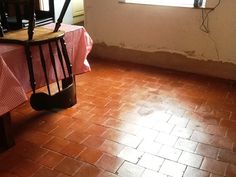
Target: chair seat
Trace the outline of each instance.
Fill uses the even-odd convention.
[[[12,43],[14,42],[19,43],[23,43],[27,42],[32,43],[44,42],[63,37],[65,33],[66,32],[62,31],[53,32],[52,29],[50,29],[43,27],[38,27],[34,29],[34,36],[33,40],[29,41],[28,38],[28,30],[26,29],[19,30],[6,33],[5,35],[4,33],[4,37],[0,37],[0,41],[2,41]]]

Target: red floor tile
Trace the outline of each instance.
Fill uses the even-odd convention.
[[[23,160],[20,162],[15,166],[14,165],[10,171],[13,172],[11,173],[18,175],[16,176],[25,177],[29,177],[33,175],[33,174],[42,166],[38,164],[30,161],[28,160]]]
[[[194,141],[189,140],[181,138],[179,138],[175,145],[175,148],[186,151],[193,152],[194,152],[196,148],[198,143]]]
[[[143,174],[142,177],[166,177],[168,176],[155,171],[146,169]]]
[[[86,163],[94,164],[100,159],[103,154],[101,151],[94,148],[87,148],[82,152],[81,152],[77,159],[81,161],[88,162]]]
[[[26,131],[22,136],[22,138],[27,141],[32,142],[30,143],[41,145],[47,143],[52,137],[49,135],[48,134],[36,131],[32,131],[30,132],[30,131],[26,133]]]
[[[94,166],[88,164],[84,164],[74,176],[77,177],[97,177],[101,172],[102,171],[98,168],[97,168]]]
[[[83,144],[83,145],[94,148],[97,148],[101,146],[105,140],[105,139],[102,138],[98,136],[92,136],[94,135],[90,136],[82,142]]]
[[[66,145],[66,146],[61,149],[60,153],[64,155],[68,156],[72,158],[76,158],[82,151],[86,149],[87,148],[83,145],[71,142],[70,143]]]
[[[192,130],[187,128],[175,127],[171,133],[171,135],[176,136],[182,138],[186,138],[186,139],[190,138],[193,132]]]
[[[168,146],[164,145],[164,147],[163,145],[158,154],[158,156],[159,156],[163,158],[171,160],[176,161],[178,160],[182,152],[182,151],[173,147]]]
[[[100,125],[92,124],[93,125],[89,126],[87,130],[85,131],[92,135],[99,136],[103,134],[107,129],[106,127]]]
[[[69,141],[66,140],[61,138],[54,138],[52,139],[43,146],[45,148],[53,151],[60,152],[63,148],[69,144]]]
[[[228,150],[222,149],[220,149],[217,159],[224,162],[228,162],[236,165],[236,153]]]
[[[43,165],[49,168],[53,168],[59,164],[61,160],[62,161],[64,158],[64,156],[58,153],[52,152],[50,151],[48,152],[38,160],[38,163]]]
[[[54,170],[52,170],[44,167],[40,169],[32,176],[35,177],[58,177],[59,176],[59,172],[58,172]]]
[[[73,159],[67,158],[66,158],[58,164],[55,168],[55,170],[59,171],[60,172],[70,176],[76,173],[77,170],[78,172],[78,170],[82,165],[83,163],[79,161]]]
[[[196,153],[201,155],[204,156],[209,157],[215,159],[218,153],[219,149],[213,146],[199,143],[196,150]]]
[[[199,155],[194,154],[187,152],[183,152],[180,157],[178,161],[178,162],[192,167],[199,168],[200,168],[201,165],[203,160],[203,157]]]
[[[110,172],[115,173],[122,164],[124,161],[124,160],[118,157],[117,157],[110,155],[104,154],[99,160],[98,162],[97,160],[96,166]]]
[[[117,173],[119,176],[124,177],[122,176],[127,177],[140,177],[144,171],[144,168],[133,164],[128,162],[124,162],[122,166],[119,169]]]
[[[159,133],[156,138],[155,141],[161,144],[172,146],[175,144],[178,138],[178,137],[164,133]]]
[[[66,137],[66,139],[72,142],[80,144],[81,143],[87,139],[90,135],[87,133],[85,133],[80,131],[77,131],[73,132]]]
[[[188,167],[187,168],[184,174],[184,177],[191,177],[189,176],[194,177],[209,177],[209,172],[204,171],[196,168]]]
[[[118,157],[122,158],[128,161],[133,163],[137,163],[143,154],[143,152],[137,150],[129,147],[125,147],[118,155]]]
[[[159,170],[161,166],[164,161],[164,159],[160,157],[155,156],[150,154],[145,153],[140,160],[139,159],[138,165],[143,167],[149,169],[156,171],[158,171]]]
[[[21,142],[17,142],[16,146],[15,146],[10,150],[14,151],[12,153],[14,152],[20,156],[33,161],[35,162],[49,151],[32,143],[25,141],[19,141]],[[11,155],[11,152],[10,153]]]
[[[228,164],[224,162],[219,161],[212,159],[208,158],[204,158],[203,162],[201,166],[201,169],[207,171],[211,172],[218,175],[225,175]]]
[[[230,165],[227,170],[226,175],[228,177],[232,177],[236,176],[236,165]]]
[[[155,142],[151,140],[145,140],[138,146],[138,150],[144,152],[146,152],[152,154],[157,155],[160,150],[162,146],[160,143]]]
[[[17,177],[17,175],[7,172],[1,171],[3,172],[0,172],[1,173],[1,177]]]
[[[182,164],[179,164],[179,163],[167,160],[165,160],[160,170],[161,173],[171,176],[174,176],[179,177],[183,176],[184,172],[186,168],[186,166]]]
[[[100,150],[109,154],[116,156],[123,150],[125,146],[121,144],[108,140],[105,140],[103,144],[99,147],[99,151]]]

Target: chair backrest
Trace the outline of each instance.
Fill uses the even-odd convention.
[[[65,2],[62,9],[59,17],[57,21],[56,25],[54,29],[54,32],[58,31],[62,22],[64,17],[69,5],[71,0],[65,0]]]
[[[7,25],[8,23],[7,22],[5,10],[5,7],[6,3],[5,5],[5,0],[1,0],[0,3],[0,29],[1,27],[0,31],[2,35],[3,34],[3,30],[8,28]]]
[[[22,19],[26,17],[27,11],[25,10],[30,9],[27,7],[28,3],[27,0],[1,0],[0,5],[1,12],[2,24],[4,29],[8,30],[15,29],[13,30],[20,29],[21,29],[23,25],[22,24]]]
[[[17,29],[23,28],[22,27],[22,22],[23,16],[27,16],[28,24],[28,39],[31,40],[33,39],[33,35],[35,26],[36,19],[35,12],[35,1],[33,0],[0,0],[0,16],[1,14],[0,28],[2,23],[3,30],[0,29],[0,35],[8,26],[7,17],[7,11],[9,10],[7,4],[8,3],[9,5],[9,3],[15,7],[15,13],[16,17]],[[71,0],[65,0],[63,7],[60,13],[60,15],[56,23],[54,30],[54,32],[57,32],[58,31],[60,27],[64,17],[69,5]],[[54,0],[49,0],[51,5],[55,4],[51,2]],[[22,8],[24,8],[23,12],[22,13]]]

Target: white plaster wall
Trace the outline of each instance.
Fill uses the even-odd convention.
[[[206,34],[199,29],[201,22],[201,10],[195,9],[172,7],[154,6],[131,4],[118,3],[118,0],[85,0],[85,24],[86,28],[92,37],[95,43],[104,43],[109,46],[117,46],[125,48],[151,52],[156,51],[167,51],[181,53],[197,59],[223,61],[231,62],[236,64],[236,0],[222,0],[222,4],[214,11],[210,14],[209,18],[210,34]],[[219,56],[216,54],[218,50]]]

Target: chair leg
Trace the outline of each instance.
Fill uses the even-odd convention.
[[[71,65],[67,50],[65,41],[62,37],[60,40],[60,41],[62,48],[63,55],[65,60],[69,76],[72,76],[72,65]]]
[[[58,57],[60,62],[64,77],[65,78],[66,78],[66,74],[63,61],[62,53],[60,48],[59,45],[58,41],[55,42],[56,45]]]
[[[50,87],[49,84],[50,84],[49,81],[47,74],[47,70],[46,66],[45,59],[43,52],[43,51],[41,44],[39,47],[40,55],[41,64],[44,72],[45,79],[47,86],[48,94],[51,95]]]
[[[30,78],[30,81],[31,87],[33,91],[33,93],[35,93],[36,85],[35,79],[34,77],[34,73],[32,61],[32,55],[30,50],[30,46],[29,45],[25,45],[25,50],[26,56],[28,67],[29,74]]]
[[[57,73],[55,59],[52,48],[51,43],[47,44],[49,45],[49,50],[51,62],[53,67],[54,73],[55,76],[58,89],[59,93],[61,91],[59,83],[59,81]]]

